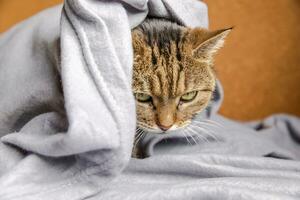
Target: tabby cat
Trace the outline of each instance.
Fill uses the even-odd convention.
[[[136,100],[137,114],[137,125],[138,129],[135,142],[141,137],[141,132],[160,134],[166,134],[178,129],[183,129],[189,126],[194,116],[205,109],[209,103],[216,85],[216,79],[213,67],[213,57],[218,49],[223,45],[225,38],[232,28],[223,30],[211,31],[201,28],[188,28],[166,20],[158,19],[148,19],[132,31],[133,48],[134,52],[133,79],[133,92]],[[132,157],[140,157],[140,153],[138,149],[134,148]]]

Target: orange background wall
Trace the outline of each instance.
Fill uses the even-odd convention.
[[[220,112],[229,117],[242,120],[256,119],[264,117],[273,113],[284,112],[295,114],[300,116],[300,27],[299,23],[300,19],[300,0],[294,0],[203,0],[208,4],[210,21],[210,28],[213,29],[236,26],[225,45],[216,58],[216,66],[218,75],[222,82],[225,90],[225,100]],[[62,0],[0,0],[0,32],[4,31],[17,22],[32,15],[42,9],[59,3]]]
[[[211,29],[235,26],[224,47],[220,52],[216,60],[216,66],[225,91],[225,99],[221,112],[227,116],[238,119],[252,119],[264,117],[273,113],[284,112],[300,115],[300,0],[203,0],[208,4]]]

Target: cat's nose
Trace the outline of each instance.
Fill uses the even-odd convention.
[[[159,124],[158,123],[159,128],[163,131],[166,131],[172,127],[172,125],[166,126]]]
[[[174,111],[172,105],[166,104],[168,105],[161,105],[157,107],[157,111],[156,122],[157,126],[163,131],[166,131],[171,128],[175,121]]]

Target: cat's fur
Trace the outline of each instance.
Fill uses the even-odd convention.
[[[216,52],[223,44],[225,38],[231,29],[227,29],[215,31],[210,31],[200,28],[193,29],[184,27],[169,21],[158,19],[148,19],[132,31],[134,56],[133,83],[132,87],[135,95],[142,95],[143,98],[149,96],[150,99],[145,102],[141,102],[137,100],[137,114],[138,128],[151,133],[167,133],[179,128],[183,128],[189,125],[193,116],[205,109],[209,102],[216,84],[216,79],[213,67],[213,57]],[[183,101],[182,96],[193,91],[197,92],[195,98],[190,101]]]

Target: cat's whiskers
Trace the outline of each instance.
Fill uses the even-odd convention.
[[[196,126],[192,124],[191,125],[191,126],[201,131],[201,133],[202,133],[206,134],[214,139],[214,140],[219,141],[220,141],[218,137],[217,136],[213,134],[213,132],[209,130],[204,127]]]
[[[135,144],[137,140],[143,133],[142,130],[138,130],[138,132],[135,136],[134,141]]]
[[[144,130],[138,127],[137,126],[137,131],[135,137],[135,141],[139,136],[140,138],[140,135],[144,133]]]
[[[186,133],[191,137],[195,144],[199,144],[198,143],[193,136],[193,135],[188,132]],[[187,128],[189,130],[190,130],[188,126]],[[192,129],[191,131],[193,132]]]
[[[214,139],[215,141],[220,142],[220,140],[217,136],[212,133],[214,132],[212,132],[207,129],[203,127],[196,126],[192,124],[190,124],[191,126],[195,128],[200,130],[201,132],[206,134]]]
[[[201,138],[201,141],[208,142],[209,144],[210,141],[204,136],[200,134],[202,133],[198,133],[195,129],[194,131],[191,127],[187,127],[190,131],[194,133],[196,137],[197,136],[200,140]]]
[[[139,142],[146,134],[143,130],[138,128],[139,133],[135,136],[134,142],[134,146],[133,149],[135,149],[137,144],[139,143]]]
[[[220,127],[214,124],[212,124],[208,122],[200,121],[193,121],[191,124],[193,123],[197,125],[201,126],[205,125],[206,126],[217,128],[219,129]]]
[[[194,135],[198,138],[197,139],[203,142],[207,142],[206,138],[200,134],[199,134]],[[209,142],[209,141],[208,140],[208,142]]]
[[[199,141],[206,143],[204,142],[208,142],[210,141],[206,140],[207,139],[200,134],[196,134],[192,136],[196,137],[197,141],[198,141],[201,140]]]
[[[143,130],[141,128],[137,127],[136,128],[136,133],[139,133]]]
[[[187,142],[191,145],[192,145],[188,138],[186,133],[187,133],[183,128],[183,132],[182,132],[184,135]]]
[[[193,121],[193,122],[196,126],[197,127],[201,128],[206,130],[212,134],[213,134],[212,132],[205,128],[207,127],[204,126],[208,126],[213,127],[219,129],[217,130],[221,129],[221,127],[215,124],[212,124],[208,122],[204,121]]]
[[[136,140],[136,144],[147,134],[144,132],[142,132],[142,133],[138,139]]]

